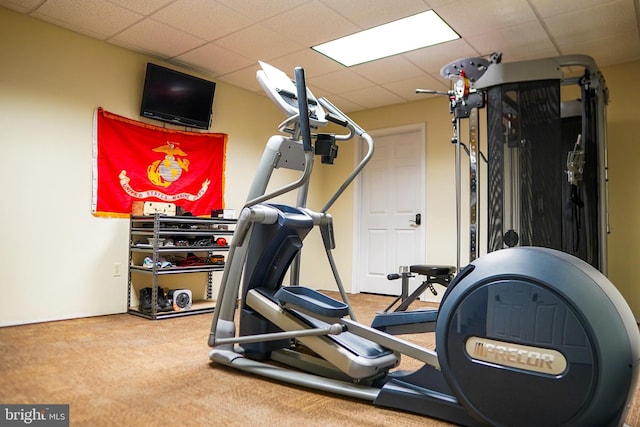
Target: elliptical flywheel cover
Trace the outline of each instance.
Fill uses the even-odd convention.
[[[436,328],[437,351],[443,374],[461,404],[482,424],[497,426],[607,426],[613,420],[623,417],[638,380],[640,352],[640,338],[633,314],[621,295],[609,280],[593,267],[579,259],[562,252],[543,248],[519,247],[497,251],[481,257],[460,272],[450,286],[441,306]]]

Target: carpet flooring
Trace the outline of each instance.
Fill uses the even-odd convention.
[[[71,426],[251,426],[255,425],[344,427],[355,426],[448,426],[452,424],[418,415],[376,407],[369,403],[304,389],[253,376],[209,362],[207,341],[212,315],[206,314],[154,321],[126,314],[0,328],[0,404],[69,404]],[[359,322],[369,324],[375,312],[384,308],[390,302],[388,297],[359,294],[351,297]],[[625,424],[631,427],[640,427],[640,396],[637,392]],[[433,347],[433,334],[418,334],[406,338],[424,346]],[[418,367],[418,362],[405,358],[401,367],[406,368]]]

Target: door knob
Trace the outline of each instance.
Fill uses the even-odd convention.
[[[415,220],[410,220],[410,223],[415,226],[417,226],[421,225],[421,214],[419,213],[418,212],[415,216]]]

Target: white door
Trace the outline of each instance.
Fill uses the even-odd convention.
[[[398,272],[399,267],[425,263],[425,239],[424,226],[416,223],[416,215],[422,216],[420,223],[424,224],[425,206],[425,125],[412,125],[371,132],[375,146],[374,156],[364,170],[356,190],[356,204],[354,245],[356,265],[353,270],[354,274],[354,291],[393,295],[399,295],[401,290],[401,280],[388,281],[387,274]],[[418,285],[417,278],[413,278],[410,286],[411,290]]]

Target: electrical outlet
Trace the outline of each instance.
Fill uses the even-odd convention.
[[[121,274],[121,263],[117,262],[113,264],[113,277],[119,277]]]

